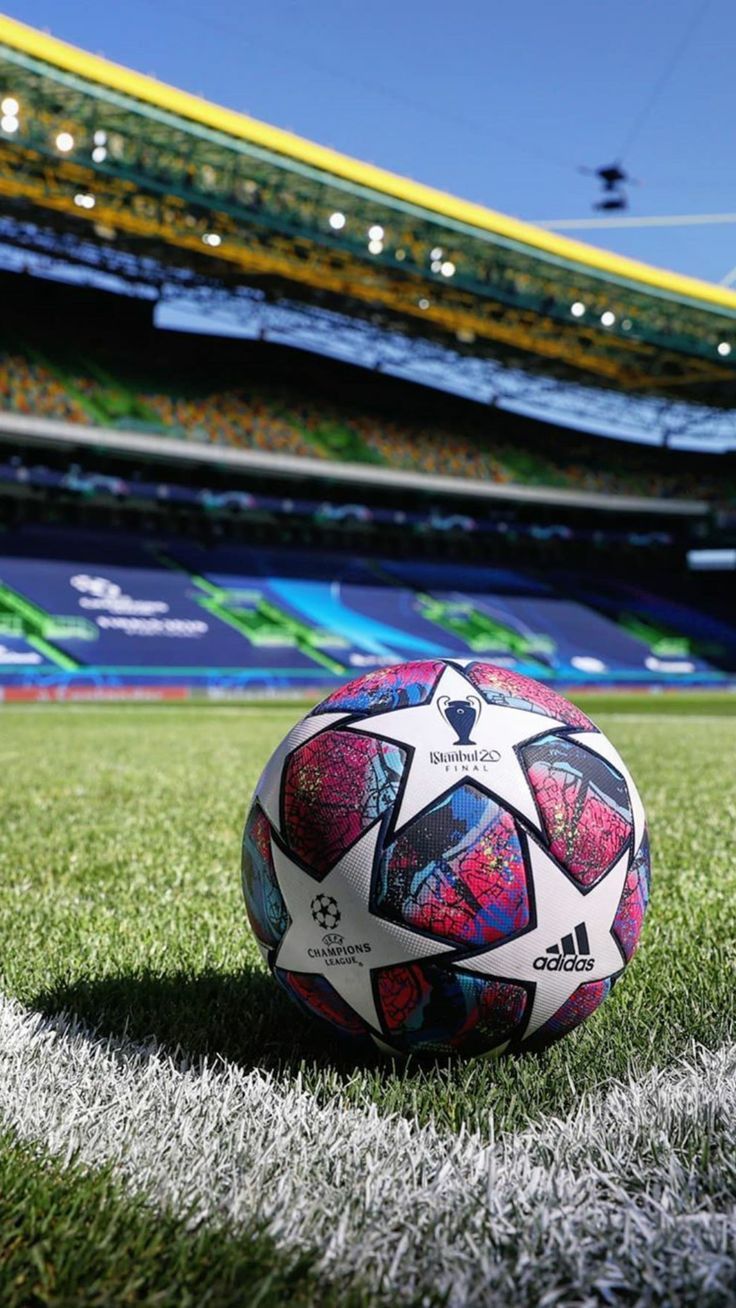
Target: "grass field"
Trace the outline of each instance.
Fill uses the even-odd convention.
[[[354,1060],[299,1014],[267,975],[245,921],[239,882],[239,839],[249,796],[265,759],[301,711],[294,706],[5,708],[0,719],[0,760],[4,776],[0,861],[0,1107],[9,1131],[0,1141],[0,1304],[283,1304],[395,1302],[400,1290],[414,1302],[736,1304],[736,1062],[733,1056],[736,935],[736,698],[633,697],[584,702],[628,762],[644,799],[652,835],[653,897],[639,955],[609,1000],[585,1026],[544,1054],[517,1060],[425,1064]]]

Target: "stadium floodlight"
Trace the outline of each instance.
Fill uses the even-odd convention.
[[[369,241],[382,242],[384,238],[384,231],[383,227],[377,224],[373,224],[368,231]]]
[[[423,310],[429,309],[430,305],[430,301],[426,298],[423,297],[418,300],[418,307]]]
[[[601,323],[604,327],[610,327],[614,325],[616,320],[615,314],[612,311],[608,310],[602,314],[600,319]]]
[[[345,226],[347,221],[345,214],[339,211],[335,211],[330,216],[328,221],[331,228],[336,231],[342,230]]]
[[[67,131],[62,131],[57,134],[55,141],[56,146],[59,151],[63,153],[68,153],[72,151],[75,143],[73,135]]]
[[[13,97],[9,96],[4,98],[0,104],[0,111],[4,117],[18,117],[20,109],[19,101]]]
[[[403,261],[406,257],[406,251],[402,248],[400,248],[395,251],[395,257],[397,261]]]
[[[103,146],[96,146],[92,151],[91,155],[93,162],[98,163],[104,162],[107,156],[107,149]]]
[[[383,252],[383,242],[379,239],[373,239],[369,241],[368,246],[369,252],[373,255],[377,255]]]
[[[74,198],[74,203],[79,207],[89,210],[95,207],[95,197],[88,193],[77,193]]]
[[[431,262],[431,271],[434,273],[439,273],[442,265],[441,260],[437,259]]]
[[[732,348],[728,342],[722,341],[717,346],[718,355],[722,357],[727,357],[731,354]]]
[[[430,260],[433,261],[441,260],[443,256],[443,251],[441,247],[435,247],[430,253]]]
[[[455,264],[451,260],[446,260],[441,263],[440,269],[441,275],[447,278],[451,278],[455,274],[456,268]]]
[[[631,330],[632,326],[632,320],[628,318],[624,318],[621,323],[621,327],[623,331],[627,331]]]
[[[202,239],[203,243],[212,247],[218,247],[221,243],[222,238],[219,234],[212,232],[207,232],[203,234]]]
[[[15,115],[5,114],[0,119],[0,127],[5,134],[12,135],[19,129],[19,120]]]
[[[93,141],[95,146],[105,146],[107,143],[107,133],[101,129],[94,132]]]
[[[580,301],[575,301],[571,306],[570,311],[572,315],[577,318],[581,318],[586,313],[586,306]]]

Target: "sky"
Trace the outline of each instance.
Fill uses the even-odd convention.
[[[268,0],[268,4],[242,0],[127,0],[113,5],[91,0],[5,0],[5,12],[73,43],[198,94],[381,166],[528,220],[590,219],[597,190],[594,179],[578,171],[619,159],[641,184],[630,187],[631,217],[736,212],[736,171],[733,158],[736,129],[736,7],[731,0],[470,0],[331,0]],[[730,224],[571,231],[571,235],[665,267],[720,282],[736,265],[736,221]]]

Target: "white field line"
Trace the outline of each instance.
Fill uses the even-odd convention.
[[[736,1303],[736,1045],[712,1053],[697,1047],[670,1072],[653,1072],[583,1104],[566,1120],[550,1121],[490,1144],[465,1132],[452,1136],[371,1110],[319,1105],[300,1085],[226,1063],[190,1065],[158,1051],[95,1037],[71,1020],[45,1018],[0,999],[0,1115],[16,1132],[69,1162],[73,1158],[93,1167],[112,1162],[130,1187],[197,1220],[233,1222],[238,1227],[262,1221],[280,1246],[320,1249],[322,1268],[333,1277],[352,1276],[394,1298],[430,1289],[448,1293],[450,1304],[589,1305],[605,1302],[715,1304]]]

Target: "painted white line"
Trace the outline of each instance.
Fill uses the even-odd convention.
[[[45,1019],[0,999],[0,1115],[23,1138],[37,1142],[66,1161],[75,1158],[92,1167],[112,1162],[129,1186],[196,1219],[229,1221],[240,1226],[262,1221],[279,1244],[319,1248],[327,1273],[354,1276],[395,1298],[430,1287],[448,1294],[450,1304],[593,1304],[623,1296],[627,1303],[732,1303],[736,1280],[736,1045],[711,1053],[697,1047],[670,1072],[654,1072],[581,1105],[569,1119],[541,1124],[490,1145],[465,1132],[453,1137],[373,1110],[320,1105],[301,1086],[226,1063],[188,1065],[159,1051],[94,1037],[73,1021]]]

